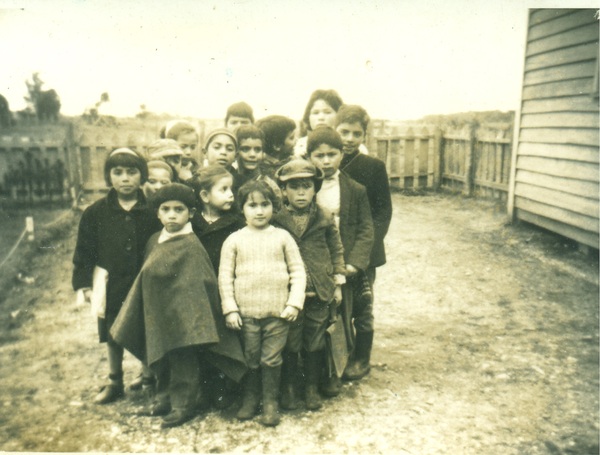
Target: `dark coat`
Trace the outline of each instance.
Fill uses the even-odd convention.
[[[116,190],[111,189],[107,195],[94,203],[83,212],[79,225],[78,236],[73,259],[74,267],[72,278],[73,289],[91,288],[94,267],[99,266],[107,270],[109,274],[106,297],[106,318],[99,320],[99,333],[101,342],[107,341],[108,330],[116,317],[129,290],[143,263],[145,245],[152,234],[162,227],[155,213],[148,208],[142,192],[138,193],[138,201],[130,211],[124,210],[118,202]]]
[[[194,232],[206,250],[216,273],[218,273],[222,246],[227,237],[232,233],[244,227],[246,224],[243,218],[236,211],[222,215],[218,220],[213,223],[209,223],[204,219],[200,213],[196,213],[191,222]]]
[[[323,302],[328,302],[332,300],[335,287],[333,274],[345,274],[345,267],[342,242],[332,214],[321,208],[316,206],[311,211],[305,231],[300,236],[294,227],[293,213],[286,208],[282,208],[273,218],[273,225],[281,227],[290,233],[298,245],[307,273],[307,283],[311,283],[319,299]]]
[[[392,216],[392,204],[388,177],[385,165],[382,161],[377,158],[366,155],[357,152],[352,155],[344,155],[340,168],[352,178],[366,188],[370,206],[374,228],[374,242],[371,254],[370,267],[377,267],[386,263],[386,257],[384,245],[384,239],[388,231]]]
[[[356,182],[343,172],[341,172],[339,177],[340,193],[340,216],[339,229],[344,251],[345,263],[353,265],[359,269],[364,270],[369,266],[369,260],[373,244],[373,223],[371,217],[371,212],[365,187]]]
[[[159,245],[157,232],[149,241],[145,261],[111,330],[114,340],[141,360],[151,366],[175,349],[187,347],[206,347],[212,352],[230,360],[231,369],[225,371],[238,381],[245,372],[245,362],[238,335],[225,327],[219,297],[217,279],[208,255],[195,235],[191,234],[172,237]]]
[[[340,221],[339,226],[342,242],[344,248],[346,264],[350,264],[362,270],[366,269],[369,265],[373,243],[374,231],[366,189],[343,172],[340,172],[339,180],[340,188]],[[355,336],[352,321],[352,311],[354,295],[352,289],[352,283],[347,282],[342,288],[343,299],[339,310],[341,314],[349,352],[353,349]]]

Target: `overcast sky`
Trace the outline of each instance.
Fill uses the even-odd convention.
[[[486,0],[279,0],[65,1],[0,1],[0,54],[4,60],[0,72],[0,91],[8,100],[12,111],[24,109],[25,80],[38,70],[46,88],[55,88],[61,98],[63,114],[78,115],[99,100],[101,92],[108,92],[112,102],[100,112],[120,116],[135,115],[142,103],[153,112],[201,118],[222,118],[228,105],[244,99],[254,107],[256,117],[276,113],[299,119],[313,89],[334,87],[346,102],[365,106],[373,118],[415,119],[425,115],[481,110],[512,110],[519,106],[528,7],[597,7],[598,1]]]

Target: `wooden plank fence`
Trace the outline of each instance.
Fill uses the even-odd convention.
[[[368,146],[372,154],[383,160],[386,164],[392,188],[403,190],[437,189],[446,188],[468,195],[491,197],[507,200],[511,155],[511,139],[503,132],[471,128],[443,131],[430,125],[392,126],[382,121],[374,121],[370,129]],[[109,128],[89,126],[75,128],[69,124],[41,127],[37,126],[0,137],[0,168],[3,172],[0,193],[4,199],[30,200],[68,200],[81,192],[106,192],[102,166],[108,153],[118,147],[128,147],[142,153],[146,152],[148,145],[157,138],[156,128]]]
[[[385,162],[390,180],[391,187],[399,190],[438,189],[443,187],[469,195],[507,199],[510,171],[512,139],[503,131],[490,131],[469,127],[459,131],[448,130],[444,131],[426,126],[412,126],[392,135],[386,134],[376,135],[370,142],[371,149],[375,148],[375,155]]]

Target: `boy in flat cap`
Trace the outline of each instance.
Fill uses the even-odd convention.
[[[201,376],[199,355],[218,355],[226,357],[232,367],[227,371],[238,381],[245,372],[245,364],[239,341],[232,332],[226,329],[220,308],[217,280],[209,256],[192,230],[190,219],[195,210],[196,199],[192,189],[182,184],[174,183],[162,187],[152,199],[158,216],[164,228],[148,240],[144,265],[134,283],[110,332],[116,342],[141,360],[153,370],[158,378],[157,399],[152,410],[152,415],[164,415],[163,428],[181,425],[195,416],[197,394]]]
[[[284,355],[282,374],[282,393],[281,404],[284,409],[296,409],[295,381],[297,374],[298,355],[302,349],[305,354],[304,360],[305,384],[305,402],[308,410],[318,410],[321,406],[321,399],[318,389],[320,375],[325,365],[325,334],[330,318],[330,302],[338,306],[342,298],[341,285],[345,283],[345,266],[341,238],[332,213],[316,204],[316,195],[322,184],[323,172],[308,161],[301,159],[294,159],[280,167],[274,174],[281,188],[285,203],[284,207],[276,214],[273,220],[274,224],[287,230],[297,243],[306,269],[307,281],[304,308],[296,322],[291,324]]]

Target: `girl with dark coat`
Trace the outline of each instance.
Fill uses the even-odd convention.
[[[100,404],[110,403],[124,395],[122,370],[123,350],[110,336],[109,331],[143,262],[144,248],[147,241],[153,233],[160,229],[160,224],[154,214],[147,208],[145,199],[140,187],[147,180],[148,170],[145,160],[135,152],[127,148],[121,148],[113,151],[108,157],[105,164],[105,178],[107,185],[111,188],[108,194],[88,207],[83,213],[80,221],[77,242],[73,259],[74,267],[72,279],[73,290],[83,292],[86,301],[92,303],[92,297],[105,295],[105,306],[101,309],[104,299],[100,297],[94,300],[101,303],[97,310],[99,339],[101,343],[107,342],[110,381],[95,398],[94,402]]]

